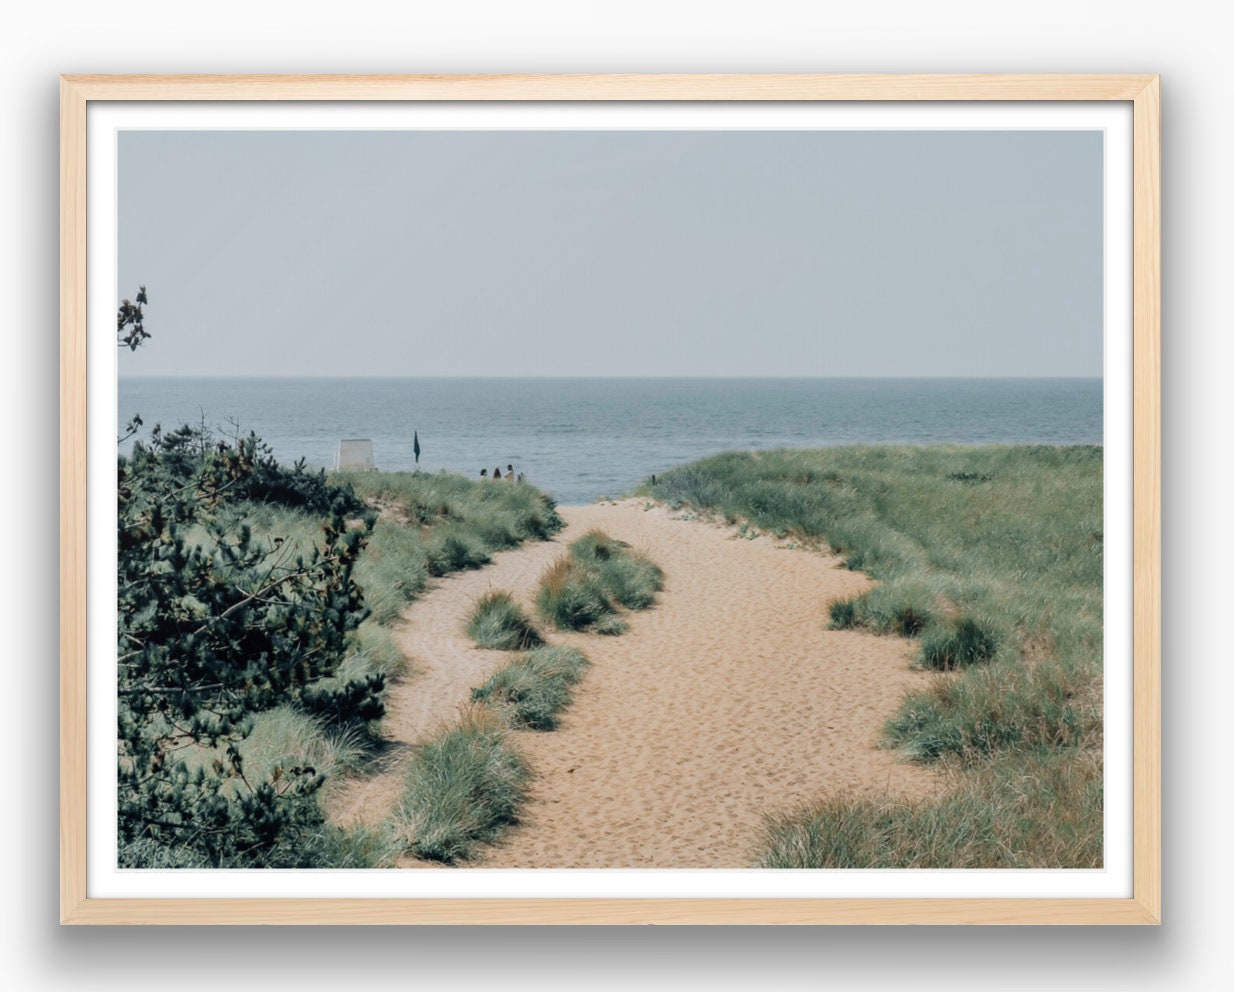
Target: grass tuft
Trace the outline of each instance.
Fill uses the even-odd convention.
[[[834,601],[829,608],[830,625],[833,629],[866,628],[880,634],[892,634],[905,637],[915,637],[942,618],[941,604],[943,593],[939,583],[913,578],[897,577],[850,600]]]
[[[303,711],[292,705],[284,705],[261,713],[255,716],[250,733],[237,745],[246,775],[252,781],[264,781],[281,769],[286,770],[295,767],[312,767],[319,775],[328,776],[355,769],[368,752],[361,727],[329,728],[326,721]],[[224,754],[225,747],[202,749],[195,755],[186,755],[186,764],[207,763]],[[247,787],[238,780],[232,780],[224,789],[234,796],[242,795]]]
[[[663,572],[646,557],[630,551],[628,545],[599,531],[592,531],[572,543],[568,553],[551,565],[542,578],[537,603],[541,615],[559,630],[593,630],[598,633],[613,634],[623,632],[627,625],[616,615],[618,609],[642,610],[650,606],[663,586]]]
[[[565,555],[548,567],[541,580],[537,601],[539,611],[545,620],[560,630],[585,630],[604,617],[614,613],[613,605],[605,596],[592,571],[578,566],[571,556]]]
[[[477,601],[467,625],[467,632],[479,647],[500,650],[524,650],[538,646],[543,640],[530,619],[506,591],[493,591],[486,594]]]
[[[503,715],[512,727],[546,731],[556,729],[558,713],[568,705],[572,696],[571,689],[580,679],[589,662],[581,652],[574,648],[545,646],[534,649],[519,657],[493,676],[482,686],[472,691],[472,698],[490,705]]]
[[[966,617],[930,627],[922,638],[921,663],[925,666],[942,672],[987,662],[997,654],[1001,638],[989,623]]]
[[[590,631],[596,634],[606,636],[618,636],[626,632],[629,628],[629,624],[622,618],[614,614],[610,614],[600,618],[591,626]]]
[[[474,857],[476,845],[492,841],[505,829],[518,821],[518,812],[525,799],[529,774],[523,759],[508,744],[505,727],[498,717],[481,707],[469,711],[460,725],[417,749],[408,769],[404,794],[395,815],[397,827],[409,850],[420,858],[451,864]]]

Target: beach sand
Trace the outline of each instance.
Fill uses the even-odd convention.
[[[408,608],[395,634],[416,672],[390,689],[384,731],[396,741],[415,744],[455,721],[474,688],[511,659],[508,653],[476,649],[462,629],[476,598],[492,589],[507,589],[531,611],[539,577],[572,540],[596,527],[651,557],[665,572],[665,588],[651,609],[628,615],[630,630],[618,637],[545,631],[551,643],[579,646],[592,662],[554,733],[518,732],[511,735],[536,776],[522,822],[470,864],[487,868],[747,868],[756,854],[763,817],[836,794],[926,796],[940,790],[939,776],[877,747],[884,722],[897,708],[906,691],[926,687],[932,676],[909,669],[914,642],[860,632],[826,630],[827,603],[868,589],[868,577],[842,568],[838,558],[762,536],[749,540],[727,525],[705,522],[638,499],[560,509],[569,526],[553,540],[501,553],[487,568],[446,578]],[[391,813],[401,792],[406,748],[393,752],[385,772],[337,784],[326,800],[336,823],[376,823]],[[405,867],[427,866],[409,857]]]

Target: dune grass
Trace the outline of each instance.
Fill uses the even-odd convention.
[[[884,634],[896,634],[906,637],[918,636],[928,627],[937,625],[945,613],[945,584],[936,577],[900,576],[876,587],[858,598],[831,602],[829,613],[831,626],[836,629],[860,627]]]
[[[491,591],[477,600],[467,624],[467,631],[478,647],[499,650],[527,650],[544,642],[531,620],[507,591]]]
[[[331,728],[323,718],[306,713],[294,706],[282,706],[257,715],[251,733],[237,746],[243,758],[245,773],[263,781],[278,767],[309,766],[325,777],[356,768],[365,756],[365,742],[359,727]]]
[[[552,564],[542,577],[537,602],[540,615],[559,630],[590,630],[596,633],[619,634],[628,627],[618,614],[618,609],[641,610],[650,606],[663,586],[663,575],[659,567],[645,557],[629,550],[629,545],[597,530],[584,535],[571,544],[568,553]]]
[[[361,623],[352,636],[351,649],[335,675],[341,681],[379,674],[388,679],[407,674],[409,665],[405,656],[394,640],[389,629],[371,617]]]
[[[475,482],[455,474],[342,472],[331,475],[333,484],[351,484],[357,496],[382,511],[356,570],[356,580],[365,593],[365,601],[379,623],[390,624],[425,589],[430,578],[482,567],[491,561],[493,553],[514,547],[527,540],[545,540],[564,526],[552,500],[532,486]]]
[[[1002,868],[1100,868],[1102,864],[1102,833],[1092,828],[1094,815],[1099,823],[1103,801],[1100,761],[1092,754],[1077,756],[1046,750],[1028,762],[1013,754],[967,773],[957,788],[948,792],[940,801],[907,803],[889,797],[881,800],[836,798],[809,808],[768,818],[757,868],[974,868],[996,866]]]
[[[518,812],[525,799],[529,772],[522,758],[510,747],[504,722],[486,707],[475,707],[466,713],[461,723],[417,749],[408,768],[404,793],[394,817],[395,828],[408,850],[420,858],[452,864],[473,857],[477,845],[494,840],[503,830],[518,821]]]
[[[685,505],[801,540],[823,542],[880,583],[862,596],[830,604],[822,623],[917,638],[919,666],[949,673],[924,692],[910,694],[886,726],[886,742],[914,760],[946,762],[966,771],[962,786],[941,802],[888,812],[882,804],[841,801],[776,822],[768,843],[808,852],[800,866],[1079,867],[1101,857],[1100,753],[1102,737],[1103,460],[1101,447],[909,447],[881,446],[727,454],[669,471],[639,491],[677,506]],[[988,827],[988,843],[950,842],[921,846],[911,839],[920,828],[963,836],[963,820]],[[840,836],[859,827],[880,840],[830,847],[800,838]],[[1078,839],[1074,845],[1048,840],[1044,817],[1058,817]],[[1073,789],[1045,788],[1050,782],[1079,782],[1077,769],[1095,767],[1095,781]],[[1019,805],[1005,811],[1002,790],[1015,780]],[[984,801],[984,821],[973,812]]]
[[[567,647],[542,646],[522,654],[492,677],[482,686],[471,691],[473,700],[486,703],[502,715],[513,728],[546,731],[557,729],[558,715],[571,701],[572,689],[590,663],[579,650]]]
[[[447,532],[466,533],[491,551],[512,547],[526,540],[544,540],[564,526],[551,498],[531,485],[499,485],[445,473],[411,473],[337,472],[330,476],[331,484],[350,484],[359,498],[370,504],[389,511],[401,520],[417,527],[431,527],[436,530],[444,525],[457,525],[460,530]]]

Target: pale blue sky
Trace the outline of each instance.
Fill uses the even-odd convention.
[[[149,343],[120,359],[121,374],[275,375],[1100,376],[1102,368],[1102,134],[1096,131],[362,132],[124,132],[119,140],[119,297],[147,284]]]

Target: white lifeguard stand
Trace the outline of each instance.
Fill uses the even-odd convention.
[[[343,470],[356,470],[371,471],[375,470],[375,466],[372,443],[371,439],[341,439],[338,445],[336,460],[336,469]]]

